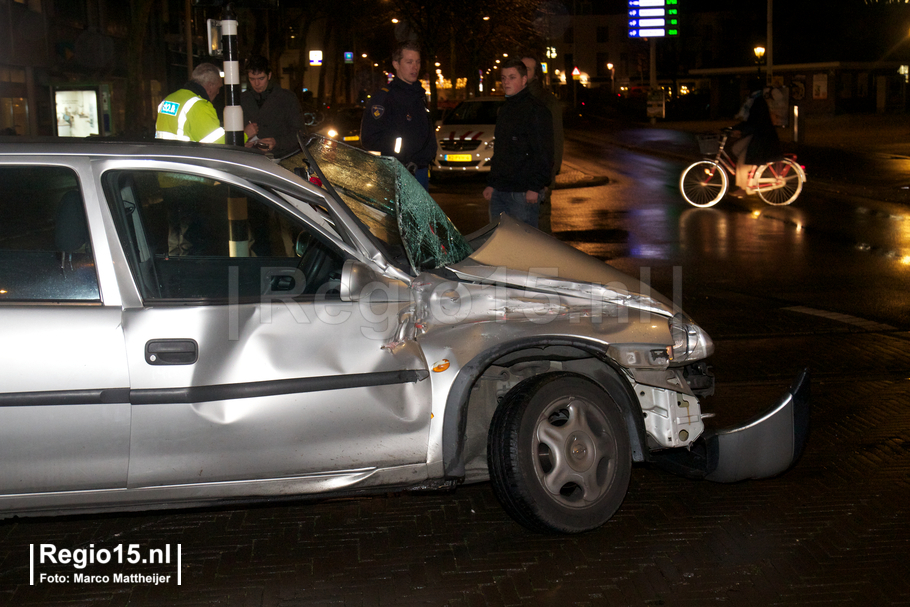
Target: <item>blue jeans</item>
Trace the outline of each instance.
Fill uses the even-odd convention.
[[[532,203],[528,203],[525,197],[527,192],[511,192],[494,190],[491,197],[490,204],[490,215],[491,221],[497,220],[501,213],[505,212],[512,217],[530,225],[535,228],[538,228],[539,213],[540,207],[539,202],[542,198],[542,192],[538,193],[538,202]]]
[[[423,168],[419,168],[415,171],[414,175],[417,180],[424,189],[428,191],[429,183],[429,177],[428,166]]]

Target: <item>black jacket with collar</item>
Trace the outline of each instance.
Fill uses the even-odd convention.
[[[259,128],[258,138],[273,138],[277,141],[273,152],[274,156],[279,158],[299,149],[297,134],[304,128],[301,107],[297,98],[292,92],[282,88],[273,82],[269,82],[268,86],[261,94],[254,91],[251,87],[242,93],[240,99],[244,120],[257,123]]]
[[[550,184],[553,161],[553,124],[551,115],[544,103],[532,96],[527,87],[515,95],[508,97],[500,110],[495,129],[494,152],[491,169],[487,184],[497,190],[512,192],[539,191]]]

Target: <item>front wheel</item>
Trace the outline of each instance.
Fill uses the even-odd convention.
[[[726,193],[728,188],[728,178],[726,172],[717,162],[704,160],[694,163],[685,169],[680,178],[679,184],[682,195],[689,204],[698,207],[709,207],[718,203]]]
[[[628,433],[619,406],[603,389],[589,379],[571,373],[549,373],[520,382],[505,396],[492,421],[488,438],[488,456],[491,479],[495,494],[506,510],[518,522],[531,530],[577,533],[594,529],[605,523],[619,507],[627,491],[631,473],[631,451]]]
[[[790,159],[785,158],[783,160],[762,165],[756,170],[754,181],[754,188],[765,202],[771,205],[789,205],[799,196],[805,179],[801,167]]]

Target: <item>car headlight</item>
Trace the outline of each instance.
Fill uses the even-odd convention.
[[[329,138],[333,138],[337,137],[338,133],[335,129],[329,129],[329,132],[328,130],[327,134]]]
[[[676,313],[668,322],[673,343],[672,348],[672,363],[679,363],[700,360],[709,356],[713,353],[714,349],[713,341],[705,331],[682,313]]]

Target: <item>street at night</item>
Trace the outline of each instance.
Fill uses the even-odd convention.
[[[0,607],[822,607],[910,607],[910,0],[470,0],[0,0],[0,422]]]
[[[813,374],[811,432],[804,454],[793,469],[774,479],[723,484],[685,479],[642,464],[633,469],[630,491],[616,515],[601,529],[572,537],[527,532],[504,513],[488,483],[462,486],[451,492],[397,493],[322,501],[296,501],[230,508],[11,520],[0,522],[0,602],[9,605],[630,605],[904,605],[910,603],[910,568],[905,557],[910,539],[910,414],[905,404],[910,400],[910,307],[906,301],[910,215],[901,201],[900,178],[876,184],[856,176],[851,194],[836,184],[849,167],[807,165],[810,181],[792,206],[772,208],[755,197],[725,200],[711,209],[693,209],[682,200],[676,182],[689,154],[698,157],[685,133],[596,120],[568,133],[561,185],[553,197],[554,235],[630,274],[647,278],[657,291],[681,295],[683,306],[714,338],[717,350],[709,361],[717,378],[717,393],[703,404],[720,426],[741,421],[771,404],[805,366]],[[44,542],[75,548],[137,544],[143,549],[168,545],[181,551],[181,584],[29,584],[29,547]],[[481,180],[450,177],[431,187],[431,193],[464,232],[486,223]],[[145,574],[175,575],[173,559],[145,567]],[[803,148],[799,157],[826,157],[821,148]],[[85,572],[113,574],[118,568],[95,565]],[[890,149],[894,162],[906,159]]]

